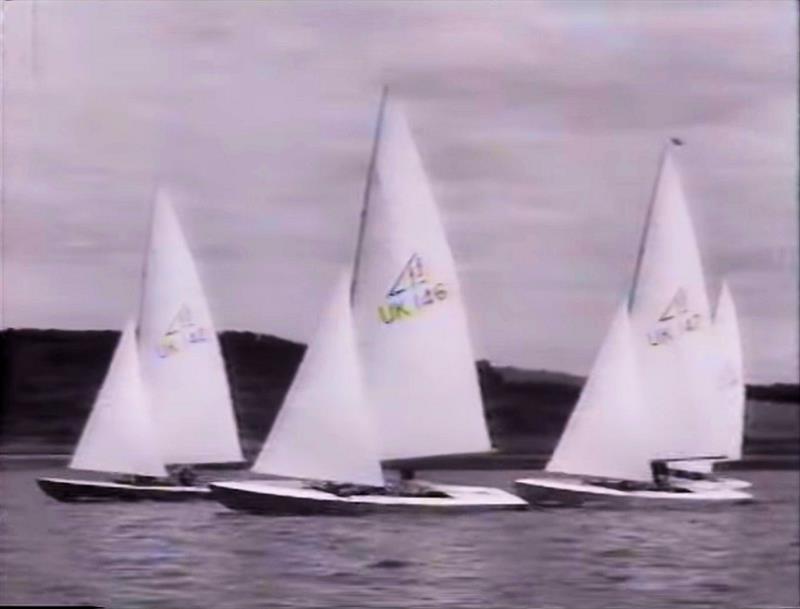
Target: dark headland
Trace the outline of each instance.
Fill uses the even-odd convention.
[[[119,334],[115,331],[82,331],[11,329],[0,333],[3,358],[2,381],[2,407],[0,411],[0,454],[69,454],[73,449],[107,369]],[[530,468],[540,466],[550,454],[579,395],[584,378],[563,373],[494,366],[485,360],[476,363],[495,455],[469,455],[414,460],[419,468]],[[272,336],[246,332],[226,331],[220,337],[245,454],[252,459],[268,433],[303,354],[305,345]],[[749,385],[745,445],[746,458],[740,466],[772,468],[797,467],[800,460],[800,389],[797,384]]]

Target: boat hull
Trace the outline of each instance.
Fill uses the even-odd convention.
[[[209,485],[213,498],[230,509],[265,515],[358,515],[380,512],[465,512],[496,510],[523,510],[529,507],[524,500],[503,490],[484,487],[426,484],[433,489],[447,493],[450,497],[435,497],[371,495],[338,496],[324,491],[304,487],[301,481],[246,481],[213,483]]]
[[[690,492],[675,492],[652,490],[620,490],[592,484],[578,478],[527,478],[515,480],[515,490],[520,496],[533,505],[544,507],[578,507],[586,505],[600,505],[624,507],[648,506],[685,507],[691,508],[703,505],[746,503],[754,500],[751,495],[740,490],[722,487],[686,489]]]
[[[160,501],[183,501],[197,499],[211,499],[211,494],[208,488],[195,486],[139,485],[89,480],[75,480],[55,478],[38,478],[37,484],[45,494],[59,501],[66,502],[121,501],[155,500]]]

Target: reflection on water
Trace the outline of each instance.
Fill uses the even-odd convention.
[[[696,510],[540,510],[448,516],[375,515],[359,518],[267,518],[231,512],[213,502],[113,504],[60,504],[44,496],[34,484],[36,476],[57,474],[60,470],[32,465],[7,467],[0,474],[0,603],[90,603],[120,607],[429,607],[725,607],[792,606],[798,604],[797,472],[752,472],[743,476],[753,481],[758,503]],[[437,472],[426,476],[443,482],[458,481],[507,487],[522,472]]]

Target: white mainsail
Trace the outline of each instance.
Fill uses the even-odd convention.
[[[723,282],[714,317],[714,328],[722,355],[718,374],[714,379],[719,395],[719,405],[720,411],[717,416],[720,440],[718,452],[730,459],[740,459],[742,455],[742,447],[745,418],[745,393],[741,341],[735,304],[727,282]]]
[[[675,458],[709,456],[709,434],[715,421],[708,408],[716,398],[711,380],[718,361],[718,352],[710,318],[710,311],[699,251],[679,176],[674,163],[671,146],[665,152],[643,238],[629,305],[632,329],[641,373],[645,405],[650,421],[644,430],[654,458]]]
[[[383,97],[370,170],[354,271],[353,297],[354,317],[361,354],[368,399],[377,416],[383,459],[490,450],[475,366],[455,265],[420,157],[401,107]]]
[[[155,420],[165,463],[202,463],[243,461],[226,373],[215,329],[195,265],[171,204],[165,192],[161,190],[157,196],[145,269],[139,325],[139,344],[143,375],[152,400]]]
[[[156,432],[151,416],[151,406],[142,382],[135,333],[135,325],[132,320],[126,326],[119,340],[108,371],[69,466],[73,469],[154,476],[167,476],[157,442]]]
[[[376,431],[372,423],[363,388],[353,327],[350,303],[350,273],[341,278],[322,317],[314,339],[310,342],[301,364],[263,448],[252,469],[256,472],[297,478],[355,483],[382,486],[384,482],[379,462]]]
[[[645,422],[640,384],[626,301],[617,312],[594,363],[590,374],[556,448],[546,467],[547,471],[579,475],[590,475],[629,480],[651,480],[652,476],[643,426]]]

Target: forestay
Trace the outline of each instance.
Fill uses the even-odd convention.
[[[166,472],[161,456],[151,415],[151,407],[142,383],[135,334],[135,325],[132,320],[126,325],[114,353],[110,366],[70,463],[70,468],[83,470],[156,476],[165,476]]]
[[[592,475],[618,479],[650,481],[652,477],[646,443],[649,435],[644,428],[643,403],[626,302],[624,302],[617,312],[594,363],[590,374],[552,457],[546,467],[547,471],[581,475]]]
[[[700,256],[680,179],[672,158],[672,152],[669,148],[665,153],[646,225],[630,300],[631,325],[640,368],[646,411],[650,420],[646,426],[653,458],[671,458],[709,456],[709,437],[716,422],[714,402],[716,398],[711,380],[718,365],[718,351],[710,320],[710,312]]]
[[[140,353],[144,377],[152,399],[156,424],[160,437],[163,454],[167,463],[208,463],[241,461],[242,457],[226,374],[217,336],[194,262],[167,195],[161,190],[156,201],[146,262],[140,317]]]
[[[346,482],[380,486],[384,483],[380,466],[375,430],[364,395],[350,308],[350,276],[349,272],[337,285],[314,338],[310,343],[281,409],[264,446],[253,467],[254,472],[306,479]]]
[[[384,100],[370,172],[357,254],[353,291],[354,316],[362,359],[368,398],[377,416],[383,458],[398,458],[488,450],[490,446],[464,308],[455,265],[423,166],[403,112],[396,102]]]

